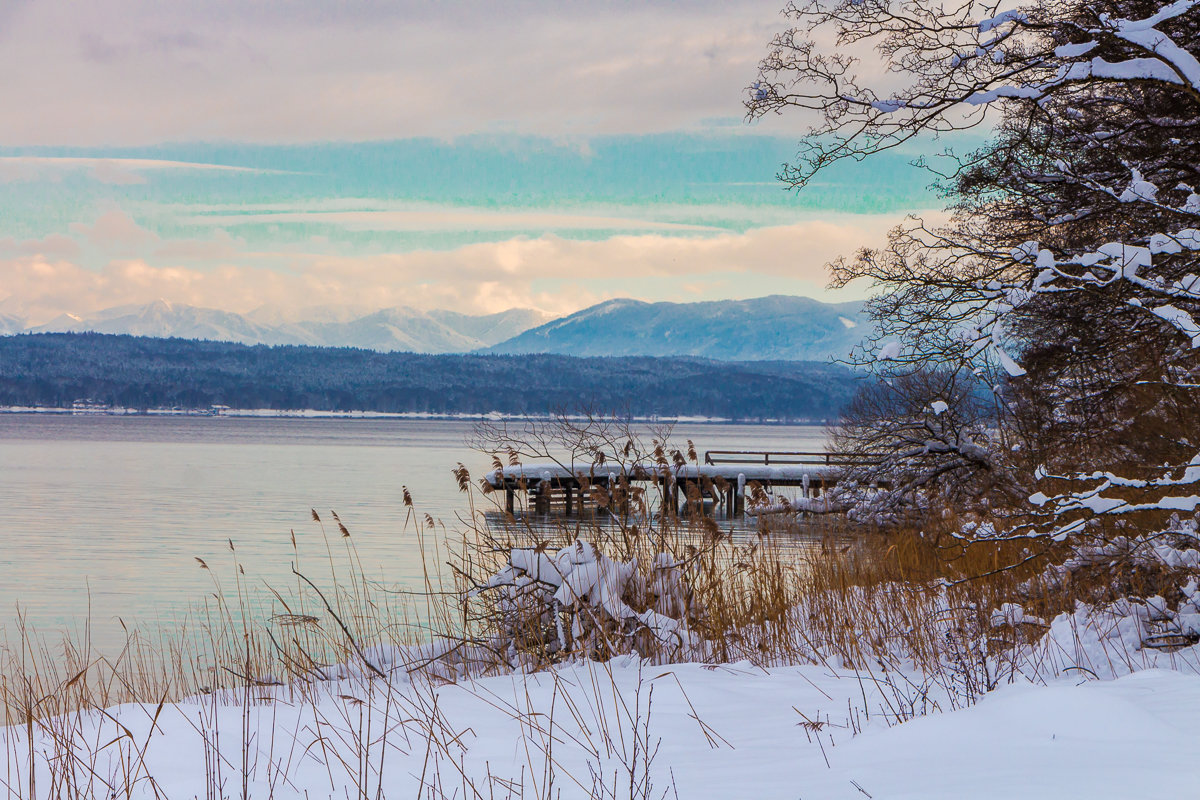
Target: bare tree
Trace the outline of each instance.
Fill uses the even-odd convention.
[[[850,456],[846,473],[835,491],[840,504],[847,504],[855,516],[881,524],[916,518],[938,508],[954,508],[964,512],[989,510],[994,504],[1009,505],[1023,491],[1000,437],[988,392],[973,375],[945,369],[908,371],[900,370],[866,386],[851,403],[834,435],[833,448]]]
[[[857,359],[887,372],[976,374],[996,392],[997,427],[1007,449],[1024,448],[1028,483],[1045,482],[1028,509],[1036,522],[1021,532],[1054,537],[1088,528],[1091,519],[1125,507],[1192,512],[1200,500],[1179,490],[1200,480],[1193,462],[1200,425],[1200,229],[1200,195],[1195,191],[1200,147],[1200,1],[1031,2],[1017,7],[968,1],[949,6],[907,0],[815,0],[785,9],[796,26],[777,37],[746,102],[751,116],[802,110],[816,115],[816,123],[781,178],[797,188],[838,159],[862,159],[920,136],[991,124],[995,135],[986,147],[936,168],[954,213],[950,224],[932,228],[915,219],[893,231],[887,246],[835,264],[834,285],[865,278],[881,290],[869,305],[879,329]],[[858,54],[873,50],[882,69],[865,78]],[[1139,481],[1140,500],[1114,489]],[[905,454],[902,438],[884,450],[894,459]],[[1092,478],[1098,468],[1113,478]]]

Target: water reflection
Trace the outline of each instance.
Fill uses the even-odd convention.
[[[211,592],[211,579],[193,560],[200,557],[220,572],[240,563],[253,586],[289,585],[296,556],[312,564],[342,550],[339,532],[313,522],[310,509],[339,512],[367,576],[396,587],[422,587],[424,572],[414,526],[402,501],[404,485],[413,493],[416,513],[431,513],[445,530],[456,531],[471,511],[450,472],[460,461],[477,477],[491,466],[488,458],[465,447],[472,422],[439,420],[68,417],[0,414],[0,509],[4,509],[0,558],[0,618],[9,628],[19,605],[31,625],[43,631],[78,627],[91,610],[94,640],[102,647],[114,645],[123,637],[118,619],[169,622]],[[699,449],[821,449],[825,437],[822,428],[688,423],[675,427],[674,439],[695,441]],[[751,536],[750,523],[732,524],[736,536]]]

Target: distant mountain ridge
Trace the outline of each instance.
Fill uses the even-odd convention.
[[[407,306],[371,312],[337,307],[316,307],[291,313],[269,307],[245,314],[174,304],[161,300],[150,304],[114,307],[84,317],[65,314],[45,324],[26,328],[18,317],[0,317],[0,334],[21,332],[42,333],[74,333],[83,332],[235,342],[244,344],[301,345],[328,347],[355,347],[385,352],[404,351],[433,354],[470,352],[488,347],[547,321],[551,316],[533,309],[513,309],[495,314],[475,316],[446,311],[424,312]]]
[[[0,335],[8,335],[26,331],[26,324],[24,319],[11,315],[0,313]]]
[[[755,299],[683,303],[650,303],[628,299],[608,301],[524,332],[486,350],[498,354],[552,353],[579,356],[692,356],[729,361],[773,360],[818,361],[845,356],[872,329],[861,302],[830,304],[799,296],[774,295]]]
[[[115,307],[86,316],[64,315],[43,325],[29,326],[18,316],[0,314],[0,335],[19,333],[99,333],[257,344],[358,348],[383,352],[527,354],[540,353],[579,356],[688,356],[725,361],[822,361],[846,356],[871,328],[860,302],[831,304],[804,297],[776,295],[754,299],[682,303],[613,299],[558,319],[531,309],[512,309],[491,315],[471,315],[448,310],[422,311],[406,306],[377,310],[346,306],[318,306],[296,309],[264,306],[246,314],[162,302]]]

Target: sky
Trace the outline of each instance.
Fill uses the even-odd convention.
[[[341,304],[374,309],[400,305],[485,313],[526,306],[561,315],[612,297],[688,301],[790,293],[837,300],[863,295],[868,286],[830,294],[824,264],[863,245],[877,244],[905,214],[937,209],[927,174],[908,165],[917,151],[894,152],[865,164],[841,165],[800,194],[784,190],[774,176],[793,153],[805,120],[789,116],[746,124],[741,100],[773,33],[783,27],[778,0],[666,2],[226,2],[0,0],[0,251],[0,312],[31,322],[157,299],[233,311]]]

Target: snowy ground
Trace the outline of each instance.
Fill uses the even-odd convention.
[[[91,784],[97,796],[110,797],[103,783],[135,783],[134,797],[242,797],[244,772],[250,797],[589,797],[770,798],[1180,798],[1194,796],[1200,777],[1195,748],[1200,710],[1200,677],[1169,670],[1147,670],[1113,680],[1063,678],[1038,687],[1022,681],[1000,687],[972,707],[933,712],[897,725],[897,712],[923,704],[909,674],[872,678],[827,665],[764,670],[744,664],[716,667],[692,664],[656,668],[627,660],[566,666],[549,673],[496,677],[433,688],[421,682],[352,679],[325,684],[310,700],[288,699],[287,689],[253,690],[253,704],[203,697],[158,711],[152,706],[125,706],[63,722],[56,743],[46,730],[36,730],[37,796],[51,796],[54,781],[63,786],[71,763],[76,783]],[[9,797],[28,797],[28,751],[24,727],[0,731]],[[934,692],[927,701],[949,709],[950,699]]]

